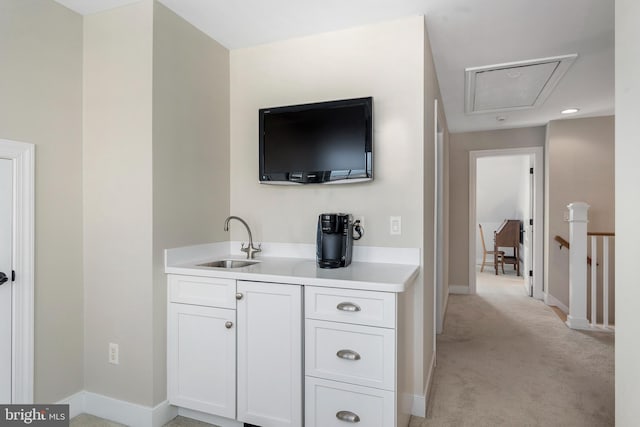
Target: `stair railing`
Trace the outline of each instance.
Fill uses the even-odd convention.
[[[570,327],[574,329],[613,331],[613,327],[609,326],[609,259],[611,243],[615,233],[603,232],[588,232],[587,229],[589,204],[581,202],[575,202],[568,205],[569,211],[569,219],[570,237],[569,242],[557,235],[554,239],[562,246],[570,249],[569,254],[569,312],[566,323]],[[597,325],[598,279],[598,238],[603,239],[602,264],[603,268],[602,273],[603,282],[602,297],[602,325]],[[591,276],[591,308],[590,319],[587,318],[587,268],[590,264]],[[590,238],[591,248],[591,257],[587,256],[588,250],[588,238]]]

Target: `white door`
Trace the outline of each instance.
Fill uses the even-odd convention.
[[[238,420],[247,423],[272,427],[296,427],[302,425],[302,384],[303,380],[302,363],[302,286],[267,283],[238,281],[237,286],[238,295],[237,310],[237,339],[238,365],[237,400]]]
[[[176,303],[170,303],[168,319],[168,352],[167,356],[168,378],[168,399],[171,404],[198,411],[228,418],[235,418],[236,377],[236,341],[235,310]]]
[[[530,156],[529,182],[528,191],[528,205],[526,217],[523,219],[524,225],[523,247],[524,251],[524,268],[523,275],[525,279],[525,287],[528,296],[533,296],[533,276],[529,273],[533,271],[533,235],[534,197],[534,181],[533,156]]]
[[[0,329],[0,403],[11,403],[12,373],[12,284],[11,280],[12,264],[12,228],[13,206],[13,185],[12,160],[0,159],[0,283]]]

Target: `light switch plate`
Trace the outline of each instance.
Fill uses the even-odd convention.
[[[390,234],[393,235],[401,235],[402,233],[401,216],[390,216]]]

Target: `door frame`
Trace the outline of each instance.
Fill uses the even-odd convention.
[[[433,271],[434,277],[434,323],[435,327],[434,342],[434,352],[436,347],[436,334],[442,333],[444,320],[444,313],[446,306],[446,298],[448,298],[448,293],[443,299],[444,277],[444,130],[439,115],[438,99],[434,99],[434,104],[434,267]]]
[[[544,147],[525,147],[517,148],[469,151],[469,252],[468,257],[469,279],[469,294],[476,294],[476,273],[475,268],[477,231],[476,202],[477,159],[484,157],[528,155],[533,159],[534,179],[533,234],[533,264],[532,268],[534,272],[533,279],[533,297],[540,300],[544,299],[543,286],[544,274],[543,270],[544,218]]]
[[[0,158],[13,160],[14,194],[13,264],[12,269],[17,273],[12,285],[12,381],[11,392],[13,404],[31,404],[34,400],[34,271],[35,245],[34,222],[35,190],[35,146],[31,144],[0,139]]]

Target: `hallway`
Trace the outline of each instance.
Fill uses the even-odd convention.
[[[427,420],[414,417],[410,427],[453,426],[481,427],[486,426],[585,426],[601,427],[614,425],[614,336],[609,334],[578,332],[567,328],[550,308],[543,303],[525,296],[522,280],[509,271],[504,275],[497,276],[486,271],[478,274],[478,295],[450,295],[443,333],[437,337],[437,361]]]

